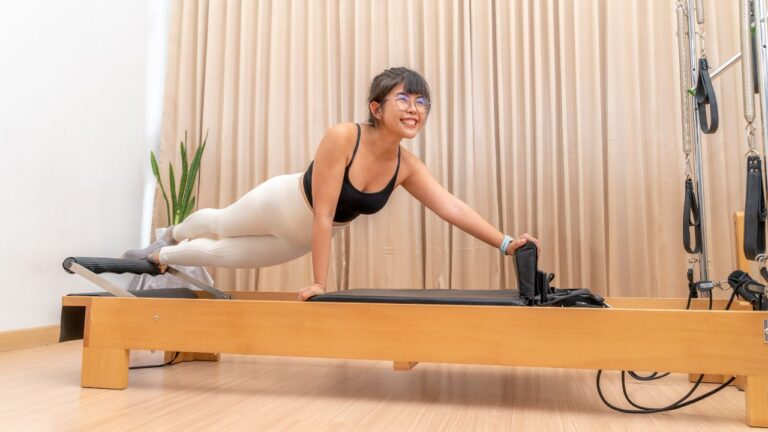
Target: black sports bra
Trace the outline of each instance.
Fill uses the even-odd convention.
[[[334,222],[339,222],[343,223],[351,221],[361,214],[373,214],[381,210],[385,205],[394,189],[400,165],[400,148],[398,148],[398,158],[397,167],[394,175],[388,183],[381,191],[370,193],[360,191],[353,186],[349,178],[349,170],[354,159],[360,143],[361,129],[359,124],[356,124],[357,128],[357,137],[355,146],[351,160],[345,169],[344,177],[335,213],[334,218]],[[312,181],[313,161],[309,166],[304,176],[303,181],[304,191],[311,206],[313,206],[312,189]]]

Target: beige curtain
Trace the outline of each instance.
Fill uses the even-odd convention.
[[[206,132],[209,136],[199,187],[199,207],[224,207],[271,176],[305,170],[326,129],[335,123],[367,119],[366,95],[371,78],[385,68],[402,65],[421,71],[432,87],[433,108],[423,134],[404,145],[420,157],[443,185],[503,231],[515,236],[528,231],[543,240],[542,268],[557,273],[556,286],[589,288],[607,295],[686,296],[686,257],[681,242],[683,175],[674,1],[541,0],[388,0],[176,1],[172,2],[161,161],[177,161],[177,144],[187,129],[195,146]],[[386,287],[495,289],[514,286],[513,260],[440,220],[402,190],[397,190],[382,213],[357,219],[334,243],[330,288]],[[744,167],[739,69],[734,69],[715,82],[721,109],[720,133],[704,138],[711,277],[724,278],[735,265],[731,213],[743,206]],[[242,290],[296,290],[311,280],[310,256],[282,265],[264,269],[212,270],[218,287]],[[711,64],[717,65],[738,50],[737,4],[707,1],[706,45]],[[154,223],[164,226],[165,208],[158,194]]]

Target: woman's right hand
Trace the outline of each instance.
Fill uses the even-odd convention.
[[[515,251],[527,243],[531,242],[535,244],[537,251],[537,256],[540,257],[541,255],[541,248],[540,241],[536,238],[527,233],[525,233],[516,240],[510,243],[505,251],[505,255],[514,255]]]
[[[324,294],[325,292],[325,285],[318,283],[314,283],[310,285],[303,288],[298,291],[298,299],[301,301],[305,301],[311,297],[315,295]]]

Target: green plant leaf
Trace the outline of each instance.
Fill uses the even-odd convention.
[[[153,151],[150,151],[151,168],[154,175],[158,180],[159,178],[159,168],[157,160],[155,155]]]
[[[180,147],[182,170],[181,180],[179,184],[179,216],[183,221],[183,216],[186,211],[188,199],[188,197],[182,195],[186,188],[188,177],[188,169],[189,171],[187,153],[187,134],[185,130],[184,141],[180,142]]]
[[[188,202],[192,194],[193,189],[196,181],[204,150],[207,144],[207,132],[205,138],[203,142],[197,149],[190,168],[189,170],[186,187],[184,192],[182,196],[184,201]],[[193,207],[188,205],[185,211]]]
[[[191,213],[194,209],[196,199],[197,198],[193,196],[190,200],[188,207],[187,207],[183,216],[180,221],[180,222],[186,219]]]
[[[178,223],[178,200],[176,195],[176,191],[175,176],[172,164],[169,162],[170,191],[172,200],[172,212],[173,210],[172,224]]]
[[[180,223],[193,212],[196,204],[196,197],[193,196],[193,192],[199,171],[204,150],[207,144],[208,133],[207,131],[202,144],[197,148],[190,165],[187,143],[187,132],[185,131],[184,139],[180,144],[181,163],[182,163],[180,182],[177,187],[174,168],[171,162],[169,162],[169,177],[171,201],[169,201],[167,194],[162,182],[161,175],[158,162],[154,152],[151,152],[151,165],[153,174],[161,190],[166,206],[166,211],[169,225]]]
[[[165,202],[168,225],[171,225],[171,219],[170,208],[167,196],[161,180],[158,163],[155,155],[153,151],[151,151],[151,165],[153,174],[159,186],[162,193],[163,198]]]

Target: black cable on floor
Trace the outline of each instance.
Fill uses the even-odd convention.
[[[624,395],[631,405],[639,409],[634,410],[618,407],[608,402],[602,392],[600,382],[601,376],[603,371],[601,369],[597,374],[596,383],[599,396],[605,405],[614,410],[619,412],[633,414],[649,414],[670,411],[685,407],[711,396],[729,386],[734,381],[736,377],[732,377],[718,387],[691,400],[687,400],[702,382],[704,375],[700,375],[693,387],[685,396],[676,402],[663,407],[656,408],[644,407],[632,401],[627,392],[625,385],[624,373],[622,370],[622,386]]]
[[[152,365],[137,366],[129,367],[130,370],[139,369],[143,369],[156,368],[168,366],[172,364],[176,361],[180,354],[180,352],[174,352],[174,356],[171,360],[167,362],[162,364]]]
[[[735,376],[730,378],[725,382],[716,388],[693,399],[688,400],[703,381],[704,375],[700,375],[691,389],[681,398],[677,401],[666,406],[654,408],[641,405],[632,400],[627,391],[626,384],[626,375],[628,374],[634,379],[640,381],[653,381],[668,376],[669,373],[652,372],[648,375],[643,376],[633,371],[621,371],[621,375],[622,391],[626,401],[637,409],[627,409],[615,406],[607,401],[602,392],[601,383],[601,378],[603,371],[597,371],[596,383],[598,394],[605,405],[618,412],[634,414],[646,414],[664,412],[675,410],[690,405],[706,398],[722,390],[732,383],[736,378]],[[737,293],[735,288],[724,310],[729,310]],[[712,291],[708,291],[708,309],[712,311],[713,305],[713,298]],[[693,297],[694,291],[690,290],[688,299],[686,309],[690,309]]]
[[[642,376],[633,371],[628,371],[628,374],[634,379],[640,381],[651,381],[663,378],[670,375],[670,372],[664,373],[659,375],[659,372],[653,372],[647,376]]]

